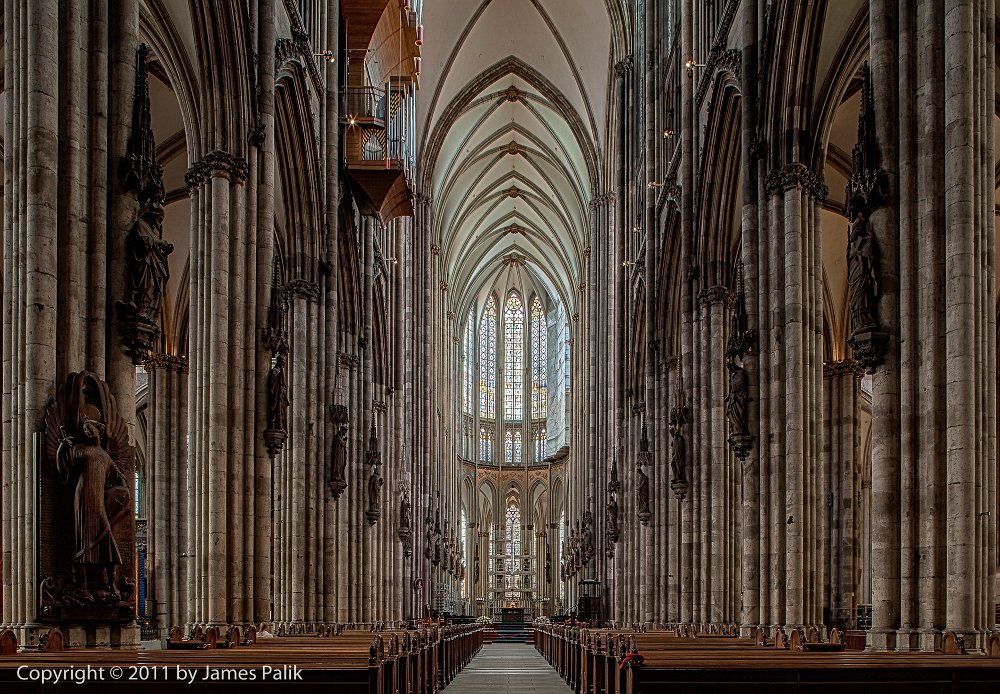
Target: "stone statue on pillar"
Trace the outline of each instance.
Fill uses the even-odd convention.
[[[649,479],[642,467],[637,467],[637,497],[638,513],[640,516],[644,513],[649,514]]]
[[[637,465],[637,516],[643,526],[648,525],[652,515],[650,509],[650,481],[643,468],[650,464],[649,444],[644,415],[640,443],[640,448]]]
[[[383,485],[383,480],[379,471],[382,463],[376,427],[373,419],[370,432],[369,448],[366,462],[372,466],[372,471],[368,481],[368,508],[366,512],[366,518],[369,525],[374,525],[381,516],[380,499],[380,492]]]
[[[120,161],[119,172],[124,191],[136,193],[139,212],[126,237],[128,289],[125,297],[115,303],[118,319],[118,329],[134,364],[140,364],[154,351],[161,331],[159,325],[161,307],[169,276],[168,257],[174,246],[162,239],[164,193],[162,168],[156,160],[156,148],[151,125],[147,61],[149,48],[142,44],[138,49],[131,129],[126,156]]]
[[[848,183],[846,193],[845,214],[851,221],[848,238],[847,260],[848,268],[848,292],[851,334],[848,342],[852,349],[854,358],[870,371],[883,362],[888,345],[888,334],[881,328],[878,311],[879,287],[879,261],[877,240],[871,220],[872,213],[886,202],[889,189],[887,172],[880,167],[880,156],[876,133],[873,88],[869,66],[866,62],[863,72],[863,84],[858,126],[858,139],[852,153],[852,175]]]
[[[368,510],[366,514],[369,525],[374,525],[377,519],[380,515],[379,502],[380,504],[380,491],[383,484],[383,481],[378,471],[377,467],[374,467],[368,481],[368,491],[369,503]]]
[[[876,275],[878,263],[873,229],[863,210],[858,210],[850,226],[848,242],[848,295],[852,333],[856,331],[878,327],[878,314],[877,305],[878,283]]]
[[[619,514],[618,493],[620,489],[620,482],[618,477],[617,460],[617,453],[612,458],[611,472],[608,487],[608,500],[606,508],[607,513],[606,530],[606,542],[605,553],[608,558],[613,558],[615,550],[614,545],[619,541],[620,535]]]
[[[581,548],[582,563],[585,565],[589,564],[595,553],[593,526],[593,514],[591,510],[591,499],[588,497],[586,510],[583,515],[582,540],[582,550]]]
[[[753,437],[750,431],[749,413],[750,393],[750,377],[744,366],[746,356],[753,344],[754,334],[748,324],[742,262],[737,265],[737,288],[734,298],[730,332],[725,356],[727,361],[726,366],[729,373],[729,391],[724,401],[730,430],[728,441],[735,456],[743,462],[748,458],[752,445]]]
[[[683,428],[688,419],[688,408],[684,406],[676,406],[671,409],[668,426],[671,439],[671,457],[670,461],[672,478],[670,485],[678,499],[683,499],[687,492],[689,485],[686,474],[687,457],[686,448],[686,442],[683,432]]]
[[[332,405],[331,410],[333,422],[336,427],[333,437],[330,468],[329,469],[328,484],[330,492],[334,499],[337,499],[347,486],[346,478],[347,460],[349,413],[346,405]]]
[[[265,442],[270,456],[275,457],[280,451],[288,437],[288,426],[287,413],[289,405],[288,388],[284,367],[285,363],[285,354],[279,351],[274,359],[274,363],[268,375],[267,382],[268,399],[267,428],[264,433]]]
[[[410,557],[412,554],[412,509],[408,491],[404,488],[400,502],[399,513],[399,524],[397,534],[403,546],[403,557]]]

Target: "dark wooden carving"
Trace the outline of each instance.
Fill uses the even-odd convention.
[[[160,333],[159,321],[162,302],[169,276],[167,257],[173,250],[173,246],[162,239],[164,193],[161,166],[156,162],[155,145],[151,125],[147,61],[150,50],[144,44],[138,48],[131,130],[127,154],[120,162],[120,175],[124,190],[137,195],[139,212],[126,238],[127,251],[128,293],[124,299],[115,303],[119,321],[118,327],[129,354],[135,364],[142,363],[155,349]]]
[[[131,621],[134,617],[134,551],[135,531],[132,456],[127,425],[107,384],[90,372],[71,373],[45,414],[44,446],[48,465],[41,478],[42,508],[40,528],[41,564],[40,606],[42,620],[63,621]]]

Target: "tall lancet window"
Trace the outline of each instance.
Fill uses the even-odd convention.
[[[537,296],[532,300],[531,313],[532,402],[532,419],[546,418],[547,400],[547,326],[544,309],[540,300]]]
[[[459,541],[460,545],[463,549],[462,556],[464,557],[466,553],[464,550],[466,546],[468,535],[468,524],[465,509],[461,509],[460,522],[460,528]],[[462,599],[466,599],[468,596],[468,573],[466,573],[466,578],[461,582],[460,591],[460,595]]]
[[[470,308],[465,330],[464,351],[463,386],[463,400],[464,412],[472,415],[473,397],[474,368],[475,362],[474,356],[475,352],[474,331],[474,309]]]
[[[523,304],[518,294],[512,290],[506,299],[504,315],[505,358],[504,367],[505,380],[504,401],[505,421],[521,421],[523,414],[524,347],[523,342],[525,315]]]
[[[484,463],[492,463],[494,458],[493,453],[494,444],[493,433],[487,426],[480,426],[480,461]]]
[[[505,452],[504,461],[507,464],[520,464],[522,461],[522,434],[520,430],[513,431],[510,429],[506,429],[504,437],[504,448]]]
[[[521,516],[517,505],[511,502],[507,508],[506,517],[506,538],[507,542],[505,562],[506,586],[509,589],[520,587],[520,581],[515,578],[515,573],[520,571],[521,535]],[[509,600],[517,597],[515,593],[511,592],[506,595]]]
[[[496,414],[496,366],[497,308],[495,298],[491,295],[485,307],[480,327],[480,417],[495,418]]]
[[[566,519],[564,510],[561,514],[559,522],[559,555],[563,558],[566,547],[565,536]],[[560,576],[559,587],[559,601],[565,600],[565,579]]]

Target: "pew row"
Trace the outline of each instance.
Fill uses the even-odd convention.
[[[0,659],[0,689],[23,682],[24,667],[33,670],[68,668],[123,668],[122,682],[100,682],[101,691],[133,689],[138,675],[143,686],[176,685],[183,672],[196,672],[195,684],[205,685],[216,675],[227,679],[210,682],[212,691],[231,690],[246,692],[255,685],[265,685],[271,692],[276,681],[294,681],[295,687],[318,685],[346,694],[435,694],[448,684],[471,660],[482,646],[482,629],[479,624],[379,631],[325,630],[259,639],[253,626],[243,632],[237,627],[221,630],[214,627],[193,630],[185,639],[174,629],[167,650],[69,649],[58,651],[16,652],[13,632],[3,632],[4,649]],[[252,671],[253,682],[239,676],[239,670]]]
[[[833,631],[829,641],[819,642],[817,632],[805,634],[802,630],[778,631],[774,639],[767,639],[760,631],[753,639],[737,638],[735,629],[726,634],[701,633],[695,629],[663,631],[596,629],[574,626],[545,626],[536,629],[536,648],[575,691],[584,694],[649,694],[655,692],[700,692],[716,691],[765,692],[803,691],[816,692],[870,691],[885,694],[920,692],[1000,692],[1000,636],[991,635],[987,641],[988,656],[911,653],[868,653],[844,650],[841,635]]]

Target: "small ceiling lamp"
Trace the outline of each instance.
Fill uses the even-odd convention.
[[[422,24],[417,26],[416,32],[415,46],[422,46],[424,38],[424,29]]]
[[[319,53],[314,53],[314,56],[327,59],[329,63],[334,63],[336,60],[336,53],[332,50],[326,50]]]

